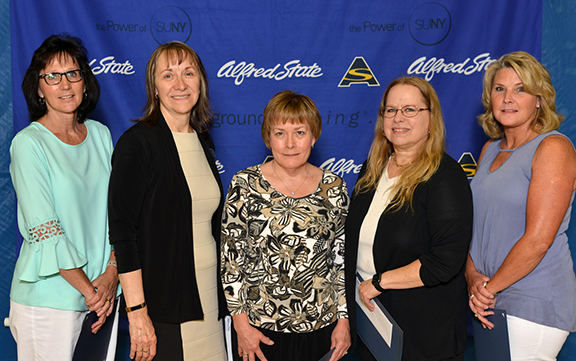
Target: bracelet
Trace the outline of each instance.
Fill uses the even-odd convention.
[[[105,267],[112,266],[117,267],[117,262],[114,260],[110,260],[107,264],[107,266]]]
[[[374,275],[372,279],[372,283],[376,290],[377,290],[382,293],[386,290],[382,288],[380,284],[381,276],[383,274],[378,273],[374,274]]]
[[[130,307],[126,307],[125,309],[127,313],[129,313],[133,311],[141,309],[147,306],[146,302],[144,302],[140,304],[135,306]]]
[[[483,287],[486,288],[488,284],[489,281],[485,281],[483,284]],[[499,292],[494,293],[494,297],[497,297],[500,293],[502,291],[497,291]]]

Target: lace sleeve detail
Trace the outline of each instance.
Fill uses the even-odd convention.
[[[28,243],[39,242],[44,242],[57,241],[59,236],[66,236],[62,229],[60,220],[56,219],[57,220],[50,220],[34,226],[28,228]]]
[[[46,220],[40,220],[36,218],[29,224],[25,225],[29,235],[25,240],[26,244],[23,248],[21,257],[25,257],[22,273],[20,277],[20,281],[34,282],[59,273],[61,269],[67,269],[80,268],[87,264],[87,260],[85,256],[79,253],[75,246],[68,238],[57,216],[53,216]]]

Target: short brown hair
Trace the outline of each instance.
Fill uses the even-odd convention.
[[[493,106],[491,96],[494,79],[498,71],[504,68],[511,68],[515,70],[518,76],[522,81],[525,91],[529,94],[537,96],[540,101],[540,105],[536,117],[532,123],[531,128],[541,134],[558,129],[561,123],[565,118],[561,115],[556,113],[555,98],[555,90],[552,85],[550,76],[548,70],[530,54],[522,51],[517,51],[502,56],[488,67],[484,76],[483,85],[482,102],[485,109],[485,113],[479,116],[478,120],[487,135],[492,138],[502,138],[504,135],[501,125],[495,118],[492,110]]]
[[[307,96],[296,93],[290,90],[286,90],[276,94],[269,102],[264,110],[264,118],[261,129],[263,141],[269,149],[270,147],[270,132],[274,124],[282,123],[280,124],[289,123],[308,124],[315,139],[318,140],[321,134],[322,123],[320,114],[314,102]]]

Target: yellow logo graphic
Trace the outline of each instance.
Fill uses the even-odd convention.
[[[356,57],[353,61],[338,86],[339,87],[349,87],[351,83],[360,84],[366,84],[369,86],[380,86],[380,85],[370,68],[366,62],[363,57]]]
[[[462,168],[465,172],[467,176],[468,179],[472,179],[474,176],[476,172],[477,166],[477,164],[473,156],[470,152],[467,152],[463,153],[458,161]]]

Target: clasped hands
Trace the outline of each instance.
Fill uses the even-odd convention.
[[[491,330],[495,326],[486,317],[495,313],[487,309],[494,309],[496,303],[497,295],[491,292],[487,289],[488,282],[490,278],[478,272],[472,276],[467,277],[469,300],[469,306],[475,317],[481,322],[483,327]]]
[[[118,282],[118,276],[111,271],[106,271],[92,282],[92,286],[94,287],[94,295],[85,298],[85,304],[90,311],[95,311],[99,319],[92,326],[92,332],[97,333],[103,325],[107,318],[112,312],[116,295],[116,291]]]

